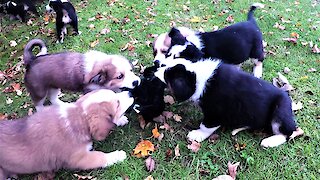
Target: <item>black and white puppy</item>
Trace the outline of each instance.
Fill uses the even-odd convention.
[[[49,4],[46,6],[46,10],[50,12],[51,8],[56,12],[56,32],[58,40],[58,42],[63,43],[64,38],[67,33],[67,29],[66,27],[68,24],[71,25],[74,31],[73,33],[74,35],[78,35],[79,34],[78,27],[78,20],[75,8],[74,7],[68,0],[49,0]]]
[[[27,18],[27,12],[30,12],[37,16],[39,16],[39,15],[36,8],[34,4],[31,0],[11,0],[7,1],[2,1],[0,7],[0,12],[7,14],[11,16],[11,19],[18,19],[22,21],[22,22],[26,22]]]
[[[292,133],[297,129],[292,110],[290,97],[283,91],[275,87],[270,83],[254,77],[247,73],[239,70],[234,65],[225,64],[216,59],[201,59],[194,63],[185,59],[179,58],[166,66],[159,68],[155,75],[165,82],[177,101],[191,100],[198,104],[201,108],[204,116],[199,129],[189,132],[188,139],[200,142],[207,138],[221,126],[234,129],[233,134],[245,129],[262,129],[273,133],[273,136],[263,139],[261,145],[265,147],[274,147],[282,144],[296,135]]]
[[[193,43],[195,48],[201,49],[204,58],[220,58],[224,63],[231,64],[239,64],[250,58],[252,58],[255,64],[253,71],[254,76],[261,78],[262,76],[262,63],[264,59],[263,40],[262,34],[254,18],[254,10],[258,7],[263,7],[263,5],[259,3],[254,3],[251,7],[248,13],[247,21],[237,23],[219,30],[210,32],[196,32],[187,36],[184,36],[179,29],[173,28],[171,30],[168,34],[168,38],[171,39],[171,45],[168,50],[166,57],[171,56],[174,58],[183,58],[192,59],[195,57],[189,57],[198,51],[188,48],[188,44]],[[186,40],[181,41],[182,37]],[[158,64],[162,62],[154,62]]]
[[[165,107],[164,96],[164,89],[166,88],[166,84],[163,82],[157,77],[153,74],[157,71],[157,66],[152,66],[146,68],[143,73],[143,77],[141,77],[141,81],[140,85],[136,87],[132,90],[132,94],[135,100],[134,103],[136,105],[135,110],[138,114],[142,115],[143,119],[147,122],[152,122],[153,118],[157,117],[163,113]]]

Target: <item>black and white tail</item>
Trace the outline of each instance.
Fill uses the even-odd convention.
[[[255,22],[254,13],[255,9],[259,8],[263,8],[265,6],[263,4],[259,3],[253,3],[251,6],[247,16],[247,20],[250,21],[251,21]]]
[[[32,60],[36,58],[36,56],[44,55],[47,54],[47,48],[43,40],[39,39],[33,39],[27,43],[24,49],[23,60],[24,60],[24,64],[26,65],[30,64]],[[40,52],[35,56],[32,51],[35,46],[39,46],[40,48]]]

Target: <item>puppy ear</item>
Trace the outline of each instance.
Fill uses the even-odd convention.
[[[178,29],[173,27],[169,33],[168,35],[171,39],[171,46],[178,45],[184,45],[187,41],[186,39],[181,33]]]
[[[198,49],[195,45],[191,43],[192,44],[187,45],[187,46],[180,54],[180,58],[184,58],[189,60],[193,62],[197,62],[199,59],[203,58],[204,54],[201,50]]]
[[[183,64],[179,64],[175,66],[166,70],[164,74],[164,77],[170,90],[173,94],[177,101],[184,101],[190,98],[194,93],[196,89],[196,77],[195,73],[186,70],[185,66],[181,65]]]

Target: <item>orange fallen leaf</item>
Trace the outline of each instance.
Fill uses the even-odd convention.
[[[160,136],[160,134],[157,127],[156,127],[152,130],[152,134],[154,135],[151,135],[155,138],[159,138]]]
[[[173,119],[177,122],[181,122],[182,118],[182,117],[176,114],[173,116]]]
[[[99,39],[96,40],[90,43],[90,47],[92,48],[96,46],[98,43],[99,45]]]
[[[133,156],[137,157],[139,158],[148,156],[152,154],[155,150],[155,148],[151,141],[147,140],[141,140],[143,141],[139,142],[133,151]]]

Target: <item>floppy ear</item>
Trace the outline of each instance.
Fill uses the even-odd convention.
[[[96,103],[89,106],[86,110],[87,114],[86,118],[89,126],[89,130],[91,135],[95,140],[99,141],[105,139],[115,125],[113,122],[116,113],[115,106],[117,106],[116,102],[111,101],[113,102],[108,102]]]
[[[178,45],[184,45],[187,41],[186,39],[177,28],[173,27],[170,31],[168,35],[171,39],[171,46]]]
[[[201,50],[198,49],[195,45],[191,43],[192,44],[187,45],[186,49],[181,52],[180,54],[180,58],[184,58],[189,60],[193,62],[197,62],[199,59],[203,58],[204,54]]]
[[[173,94],[177,101],[181,102],[186,100],[190,98],[194,93],[196,89],[196,77],[195,73],[186,70],[185,66],[181,64],[179,64],[175,66],[166,70],[164,74],[164,78],[170,90]]]

